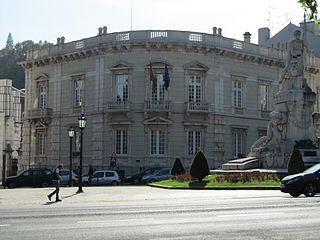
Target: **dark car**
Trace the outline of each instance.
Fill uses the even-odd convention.
[[[137,185],[137,184],[141,184],[141,180],[143,176],[148,175],[149,175],[160,169],[160,167],[152,167],[154,168],[149,168],[140,172],[136,174],[131,176],[127,176],[125,180],[126,182]]]
[[[12,188],[26,186],[36,186],[47,187],[51,185],[52,185],[52,179],[53,173],[51,170],[44,168],[32,168],[34,169],[29,169],[24,171],[20,174],[17,176],[11,176],[6,178],[5,180],[5,184],[8,188]]]
[[[172,168],[162,168],[158,170],[157,170],[151,174],[145,175],[142,177],[141,181],[143,184],[155,182],[169,179],[173,177],[173,175],[171,173]]]
[[[284,177],[281,181],[280,190],[283,192],[288,193],[292,196],[294,197],[298,197],[299,195],[303,194],[308,197],[311,197],[320,192],[320,164],[318,164],[311,167],[304,171],[304,172]]]

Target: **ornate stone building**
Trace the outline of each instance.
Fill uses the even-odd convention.
[[[273,100],[273,94],[277,92],[279,76],[285,65],[286,51],[265,47],[250,43],[250,33],[245,33],[244,41],[226,38],[221,35],[221,29],[214,28],[212,34],[178,31],[132,31],[116,33],[107,33],[106,28],[101,28],[97,36],[65,44],[64,37],[59,38],[56,45],[43,49],[30,49],[25,62],[20,63],[26,70],[26,111],[23,135],[23,154],[24,166],[53,166],[62,161],[67,168],[69,160],[69,145],[68,130],[71,126],[77,130],[74,138],[73,155],[74,166],[79,165],[79,133],[76,122],[82,111],[88,122],[84,130],[83,157],[85,169],[90,163],[96,168],[109,168],[110,157],[114,152],[117,157],[117,166],[129,173],[137,172],[140,167],[162,166],[167,167],[172,166],[175,158],[180,157],[185,167],[189,167],[193,156],[197,149],[204,150],[211,168],[217,168],[230,159],[245,156],[253,143],[261,136],[265,135]],[[314,69],[314,57],[309,55],[309,68]],[[168,74],[171,81],[165,83],[162,78]],[[152,82],[150,76],[152,72],[154,77]]]

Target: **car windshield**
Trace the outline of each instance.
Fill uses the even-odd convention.
[[[142,174],[147,175],[152,174],[154,172],[158,170],[159,169],[149,169],[145,170],[146,171]]]
[[[314,173],[320,170],[320,164],[317,164],[305,170],[304,173]]]

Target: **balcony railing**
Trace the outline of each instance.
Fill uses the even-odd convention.
[[[129,102],[127,101],[111,101],[113,102],[108,102],[107,105],[107,111],[112,112],[125,112],[129,111]]]
[[[191,112],[208,113],[210,111],[209,107],[209,103],[201,102],[187,102],[186,106],[186,110],[187,112]]]
[[[96,48],[98,46],[112,46],[115,44],[148,42],[179,43],[198,45],[212,47],[218,47],[224,49],[241,52],[253,55],[258,55],[271,58],[275,58],[281,60],[285,60],[287,55],[286,51],[266,47],[262,47],[258,45],[224,37],[217,37],[216,35],[205,33],[183,31],[161,30],[156,31],[154,30],[143,30],[141,31],[117,32],[113,33],[109,33],[102,36],[96,36],[76,41],[51,46],[47,48],[30,51],[27,56],[27,60],[31,60],[38,59],[66,54],[81,50],[82,51]]]
[[[29,117],[32,118],[44,118],[51,117],[52,115],[52,108],[38,108],[36,109],[31,109],[29,112]]]
[[[150,112],[154,111],[155,112],[162,112],[160,111],[166,112],[170,111],[170,106],[171,101],[146,101],[145,104],[145,111]]]

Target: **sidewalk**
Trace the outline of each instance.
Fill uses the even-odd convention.
[[[144,188],[144,192],[148,193],[152,192],[152,188],[144,186],[92,186],[88,187],[84,187],[83,190],[85,192],[77,194],[78,187],[60,187],[60,197],[62,200],[62,202],[55,203],[55,197],[53,195],[51,203],[46,196],[53,191],[55,187],[41,188],[37,188],[27,187],[11,189],[4,189],[0,186],[0,209],[9,206],[25,207],[33,205],[43,206],[48,205],[53,205],[57,206],[58,204],[67,205],[71,204],[74,205],[97,205],[104,204],[107,202],[113,202],[130,201],[137,198],[136,196],[132,195],[128,195],[125,200],[124,198],[119,196],[119,192],[123,193],[128,191],[128,189],[132,193],[138,192],[139,189]],[[142,196],[141,199],[145,199]]]

